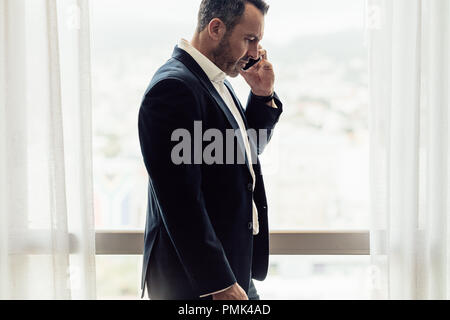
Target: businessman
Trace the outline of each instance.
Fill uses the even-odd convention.
[[[175,48],[172,57],[156,72],[145,93],[140,109],[138,122],[140,143],[144,162],[149,175],[148,200],[142,279],[142,297],[146,286],[150,299],[201,300],[235,300],[260,299],[252,279],[263,281],[267,274],[269,254],[268,211],[262,173],[258,156],[269,141],[282,112],[282,104],[274,91],[274,70],[266,52],[259,43],[264,36],[264,20],[269,6],[262,0],[203,0],[200,5],[197,28],[191,41],[181,39]],[[251,88],[246,108],[243,108],[226,77],[243,77]],[[250,58],[260,62],[244,71]]]

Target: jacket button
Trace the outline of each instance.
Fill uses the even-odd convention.
[[[248,224],[248,229],[251,230],[253,229],[253,224],[254,223],[250,222]]]
[[[253,191],[253,183],[249,183],[247,187],[249,191]]]

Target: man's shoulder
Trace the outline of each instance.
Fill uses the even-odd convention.
[[[180,85],[184,85],[193,90],[195,90],[197,85],[200,85],[200,80],[194,75],[190,69],[185,66],[182,62],[172,57],[156,71],[149,85],[149,89],[153,88],[153,87],[162,82],[167,83],[179,83]]]
[[[192,73],[183,63],[173,58],[171,58],[156,71],[146,90],[141,103],[141,107],[145,105],[145,102],[151,99],[156,100],[162,100],[167,102],[183,100],[184,102],[196,100],[195,96],[198,96],[200,84],[199,80]]]

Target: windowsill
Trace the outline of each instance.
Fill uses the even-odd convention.
[[[369,231],[361,230],[353,230],[349,231],[339,230],[317,230],[297,231],[293,230],[291,231],[274,231],[270,232],[270,254],[275,255],[368,255],[370,246],[369,243]],[[144,234],[143,230],[96,230],[96,254],[105,255],[139,255],[143,253],[144,238]]]

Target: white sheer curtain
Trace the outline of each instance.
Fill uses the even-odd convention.
[[[0,299],[95,299],[95,238],[92,193],[91,114],[88,0],[0,0]]]
[[[367,4],[368,14],[370,58],[370,74],[371,188],[371,254],[373,265],[373,297],[384,299],[450,299],[450,250],[449,224],[450,220],[449,193],[449,111],[450,71],[449,67],[450,17],[450,0],[369,0]]]

